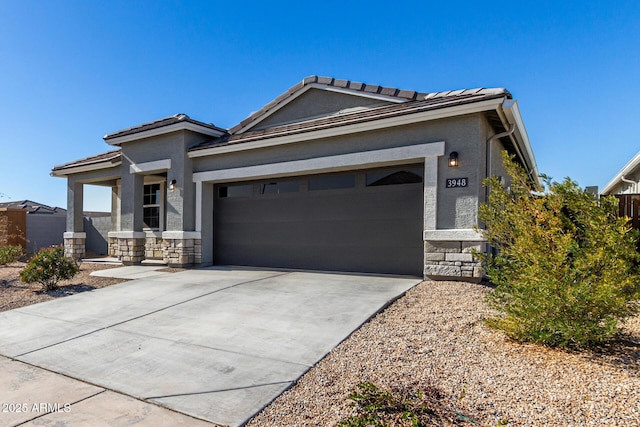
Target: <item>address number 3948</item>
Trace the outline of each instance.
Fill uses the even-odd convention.
[[[446,180],[446,188],[450,188],[467,187],[468,183],[468,178],[452,178]]]

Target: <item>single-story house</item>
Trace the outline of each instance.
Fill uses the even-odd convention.
[[[518,105],[506,88],[483,88],[432,93],[424,93],[312,75],[296,85],[235,126],[226,129],[179,114],[104,135],[104,139],[114,150],[52,168],[52,176],[68,178],[67,230],[64,238],[68,256],[83,257],[86,237],[82,219],[83,185],[104,185],[113,189],[109,254],[127,263],[140,263],[146,258],[161,258],[170,265],[213,264],[418,275],[427,277],[480,279],[483,269],[471,250],[489,250],[481,234],[476,231],[478,206],[487,196],[481,181],[487,176],[504,174],[500,151],[509,150],[533,177],[539,174]]]

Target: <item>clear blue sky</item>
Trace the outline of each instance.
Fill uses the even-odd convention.
[[[53,166],[110,150],[101,138],[104,134],[178,113],[229,128],[304,78],[314,74],[427,92],[479,87],[507,87],[518,100],[540,170],[559,181],[567,175],[582,185],[605,185],[640,148],[640,2],[476,1],[315,2],[117,1],[28,1],[0,0],[0,161],[2,201],[25,199],[66,207],[66,180],[48,176]],[[109,210],[109,194],[89,191],[85,198],[85,210]]]

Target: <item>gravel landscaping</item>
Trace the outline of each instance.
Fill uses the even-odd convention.
[[[443,400],[455,412],[474,421],[467,425],[552,426],[640,426],[640,319],[634,318],[625,325],[623,336],[606,349],[581,354],[510,342],[499,332],[485,327],[484,320],[492,314],[483,300],[490,287],[462,282],[435,282],[427,281],[417,286],[353,334],[301,378],[297,384],[278,398],[251,421],[247,426],[331,426],[355,413],[348,396],[360,382],[369,381],[386,388],[438,388],[444,395]]]
[[[80,263],[80,272],[73,278],[69,280],[61,281],[57,290],[50,292],[40,292],[41,285],[36,283],[28,284],[20,282],[19,275],[20,271],[25,267],[25,263],[21,262],[17,262],[4,266],[0,266],[0,311],[4,311],[21,307],[81,292],[89,291],[108,286],[125,281],[121,279],[106,278],[89,276],[91,272],[104,269],[118,267],[118,265],[112,265],[96,263]]]

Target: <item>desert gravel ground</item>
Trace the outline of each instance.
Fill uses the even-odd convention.
[[[41,285],[37,284],[28,284],[20,282],[19,277],[19,272],[25,267],[25,263],[21,262],[17,262],[4,266],[0,266],[0,311],[4,311],[82,292],[89,291],[125,281],[121,279],[103,278],[90,276],[91,271],[102,270],[108,268],[118,267],[118,265],[112,265],[96,263],[80,263],[80,271],[74,278],[60,282],[57,290],[45,293],[40,292]]]
[[[354,333],[301,378],[297,384],[283,394],[253,419],[247,426],[331,426],[355,413],[348,396],[359,382],[370,381],[383,387],[409,386],[419,388],[434,386],[441,391],[452,410],[468,417],[485,426],[640,426],[640,319],[634,317],[625,326],[625,335],[605,349],[583,353],[575,353],[511,342],[499,332],[488,328],[483,321],[493,314],[483,300],[490,287],[462,282],[438,282],[426,281],[417,286]]]

